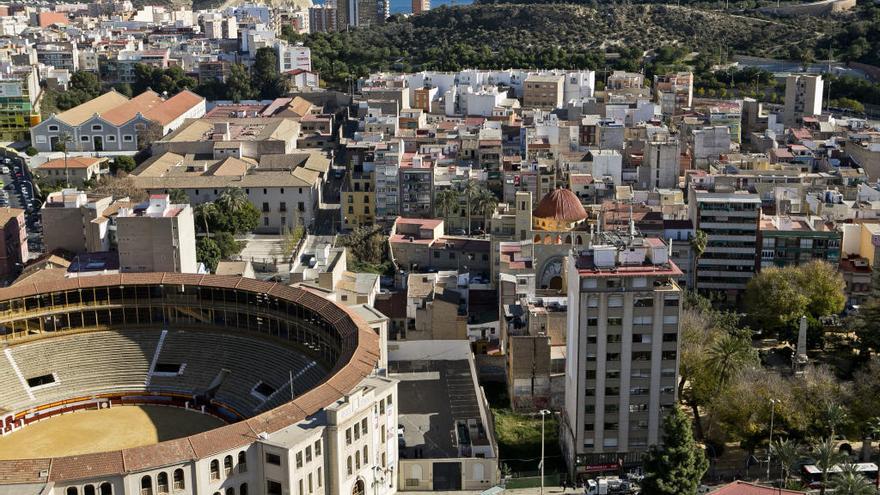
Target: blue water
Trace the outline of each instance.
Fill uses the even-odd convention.
[[[411,4],[412,6],[411,0],[391,0],[391,14],[402,13],[409,13],[412,11]],[[443,5],[464,5],[471,4],[474,0],[431,0],[431,7],[434,8]]]

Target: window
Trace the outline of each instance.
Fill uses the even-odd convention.
[[[355,454],[355,469],[359,470],[361,467],[361,455],[360,451],[356,451]]]
[[[631,413],[644,412],[648,410],[648,405],[646,404],[630,404],[629,408],[629,412]]]
[[[388,395],[390,396],[387,396],[387,405],[390,407],[392,403],[392,395]]]
[[[298,468],[302,468],[303,466],[303,453],[301,452],[297,452],[296,455],[296,467]]]
[[[352,441],[352,432],[350,428],[348,429],[347,429],[345,433],[346,439],[346,445],[351,445]]]
[[[303,484],[303,480],[299,478],[298,483],[298,491],[299,495],[305,495]]]
[[[354,439],[357,440],[360,438],[360,425],[359,423],[355,423],[353,428],[354,434]]]
[[[347,461],[347,475],[350,476],[351,476],[353,472],[352,467],[352,460],[351,456],[348,456]]]
[[[89,140],[89,136],[81,136],[81,138],[80,138],[82,142],[88,142]]]
[[[267,217],[265,217],[263,218],[264,222],[264,226],[269,226],[269,218]]]
[[[637,298],[634,302],[634,306],[637,307],[653,307],[653,298],[651,297],[644,297],[640,298]]]
[[[247,457],[245,451],[241,451],[238,455],[238,469],[239,473],[247,472]]]
[[[263,202],[262,205],[262,211],[265,212],[269,212],[270,210],[269,203],[267,202]]]
[[[606,361],[619,361],[620,359],[620,354],[618,353],[607,353],[606,356]]]
[[[266,453],[266,463],[280,466],[281,464],[281,458],[278,454],[270,453]]]
[[[676,351],[664,351],[660,357],[664,360],[675,360],[676,358]]]
[[[56,132],[59,130],[59,126],[55,125],[49,125],[48,127],[48,131],[52,132]]]
[[[313,475],[314,474],[310,473],[308,475],[308,492],[311,493],[313,492]]]
[[[132,142],[133,140],[133,136],[131,135],[123,135],[123,142]]]
[[[363,461],[365,465],[368,464],[369,460],[368,451],[368,447],[365,445],[363,448]]]
[[[319,440],[314,443],[314,446],[315,456],[319,456],[322,455],[322,444],[321,440]]]
[[[227,455],[224,460],[224,472],[225,476],[229,476],[232,472],[233,468],[233,459],[231,455]]]
[[[91,126],[92,131],[100,131],[103,129],[102,125],[96,124],[95,124]]]
[[[83,491],[84,495],[96,495],[96,491],[94,485],[87,485],[83,487]],[[167,480],[167,474],[166,476],[166,482]],[[167,491],[167,486],[166,488],[166,493]]]
[[[607,319],[607,322],[608,326],[621,326],[623,321],[622,318],[618,317],[612,317]]]
[[[183,490],[185,489],[184,474],[184,470],[179,468],[174,471],[173,476],[173,489],[176,491]]]
[[[279,211],[284,212],[286,212],[287,211],[286,202],[280,202],[279,209]]]
[[[649,351],[641,351],[637,352],[633,352],[632,355],[632,360],[635,361],[643,361],[650,360],[651,358],[651,352]]]
[[[636,316],[634,317],[633,318],[633,324],[636,325],[651,325],[653,320],[651,316]]]
[[[210,466],[210,480],[219,480],[220,476],[219,465],[219,461],[215,459],[211,461]],[[267,456],[267,463],[268,461],[268,454]]]
[[[588,318],[587,319],[587,326],[597,326],[598,324],[598,318],[594,317],[590,317]]]
[[[248,495],[248,487],[247,483],[242,483],[239,488],[239,494],[242,495]]]
[[[116,142],[116,136],[114,135],[107,135],[106,138],[108,142]]]
[[[317,472],[317,477],[316,475],[317,481],[317,485],[319,488],[322,487],[323,482],[323,478],[322,467],[318,467]]]
[[[66,491],[66,495],[78,495],[78,488],[76,487],[68,487]]]
[[[610,447],[617,447],[618,445],[618,439],[616,438],[605,438],[603,442],[603,446],[607,448]]]
[[[265,195],[267,194],[267,190],[265,187],[263,190],[263,194]]]
[[[235,495],[235,491],[234,488],[230,487],[225,490],[225,495]]]
[[[667,315],[663,317],[663,324],[675,324],[678,322],[677,315]]]
[[[306,211],[305,210],[304,202],[298,202],[298,211],[302,212]]]
[[[168,476],[166,472],[160,472],[157,476],[157,490],[159,494],[165,494],[169,493],[169,489]]]
[[[307,446],[305,450],[305,462],[308,463],[312,461],[312,450],[311,446]]]
[[[634,334],[632,335],[633,339],[633,343],[651,343],[652,341],[652,335],[650,334]]]
[[[271,480],[267,480],[267,495],[282,495],[282,486],[279,482]]]
[[[141,478],[141,488],[140,495],[152,495],[152,478],[148,475],[146,475]]]
[[[678,337],[678,333],[664,333],[663,336],[663,342],[676,342]]]
[[[608,307],[622,307],[623,305],[623,296],[621,295],[613,295],[608,297]]]

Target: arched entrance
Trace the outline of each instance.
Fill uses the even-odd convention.
[[[355,483],[352,490],[352,495],[364,495],[365,493],[365,485],[363,479],[359,478]]]

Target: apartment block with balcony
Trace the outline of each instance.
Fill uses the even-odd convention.
[[[624,467],[639,465],[645,449],[662,442],[661,427],[663,417],[676,404],[681,290],[674,280],[682,274],[668,256],[668,246],[661,239],[641,237],[632,227],[629,233],[593,235],[587,247],[569,256],[567,270],[568,313],[566,346],[565,404],[561,434],[564,453],[571,473],[578,475],[619,472],[621,462]]]
[[[193,211],[189,204],[171,204],[168,194],[154,194],[145,202],[129,207],[120,207],[116,219],[117,227],[117,245],[121,272],[165,272],[198,273],[199,264],[196,259],[196,247]]]
[[[820,216],[761,216],[756,245],[761,247],[756,257],[757,270],[772,266],[780,267],[801,265],[814,260],[826,261],[836,265],[841,259],[842,232],[825,223]]]
[[[0,69],[0,140],[7,141],[25,140],[29,138],[29,128],[40,123],[40,114],[38,100],[40,89],[36,67],[32,66],[21,67],[7,66]]]
[[[565,76],[561,74],[557,75],[549,74],[533,74],[528,76],[525,80],[523,92],[523,107],[527,109],[535,108],[544,109],[553,109],[562,107],[565,82]]]
[[[707,293],[711,292],[727,297],[728,301],[734,302],[745,288],[746,284],[755,274],[755,259],[761,202],[760,195],[741,191],[731,192],[710,192],[691,189],[689,193],[689,214],[696,229],[704,231],[708,237],[706,250],[696,263],[696,277],[697,287],[700,292]]]

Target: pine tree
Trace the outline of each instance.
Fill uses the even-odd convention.
[[[695,495],[701,480],[708,467],[708,461],[704,453],[694,440],[690,422],[682,410],[676,405],[663,421],[663,447],[652,446],[649,452],[645,454],[644,461],[645,477],[642,484],[642,494],[647,495]]]

